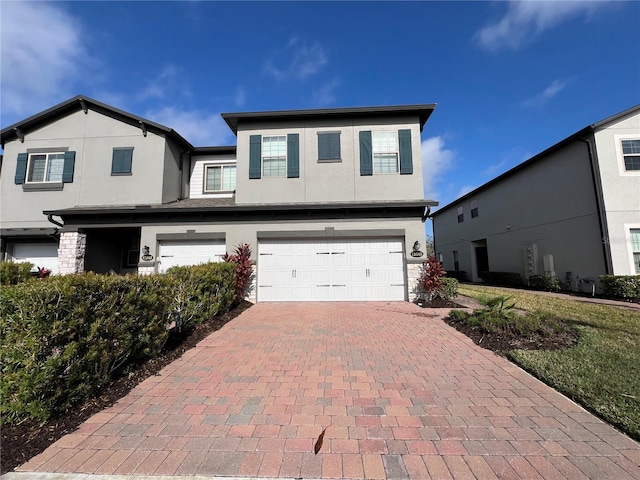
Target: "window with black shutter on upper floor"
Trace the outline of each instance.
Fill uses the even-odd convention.
[[[75,163],[75,152],[66,150],[58,151],[54,149],[47,151],[43,149],[36,149],[36,150],[18,154],[16,161],[16,171],[14,179],[15,184],[22,185],[24,190],[30,190],[47,189],[51,190],[62,189],[64,183],[69,183],[73,182]]]
[[[132,173],[133,147],[126,147],[122,148],[113,148],[111,174],[112,176],[125,175],[131,175]]]
[[[340,145],[341,133],[338,131],[332,131],[330,132],[318,132],[317,136],[318,142],[318,163],[324,163],[341,162],[341,143]]]

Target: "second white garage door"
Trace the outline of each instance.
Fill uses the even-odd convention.
[[[49,269],[54,274],[59,273],[58,260],[58,245],[53,243],[18,243],[14,245],[12,256],[13,261],[17,263],[28,262],[32,263],[34,272],[37,267]]]
[[[336,241],[300,240],[263,240],[259,242],[258,255],[258,301],[302,301],[397,300],[401,301],[405,299],[405,287],[403,241],[392,239],[354,239]]]
[[[159,253],[159,272],[164,273],[168,269],[174,266],[185,266],[211,262],[219,262],[226,251],[225,242],[221,240],[219,241],[164,241],[160,244]]]

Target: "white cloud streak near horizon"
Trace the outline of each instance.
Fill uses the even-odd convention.
[[[475,33],[474,40],[481,48],[493,51],[506,49],[517,50],[535,37],[569,19],[582,14],[589,16],[595,11],[610,2],[601,0],[583,1],[573,1],[561,0],[555,1],[537,0],[515,1],[508,1],[508,9],[504,16],[495,22],[484,27]]]
[[[47,108],[75,94],[73,80],[90,62],[84,46],[82,24],[60,7],[52,3],[3,2],[0,28],[1,32],[0,53],[1,58],[0,79],[2,86],[2,104],[3,116],[23,116],[33,114],[42,109]]]
[[[442,175],[453,166],[455,158],[455,152],[449,149],[445,148],[445,143],[443,137],[439,136],[435,136],[422,140],[421,147],[423,170],[424,193],[426,199],[439,200],[438,185],[442,179]]]
[[[227,125],[218,113],[180,110],[173,107],[166,107],[161,109],[147,111],[144,116],[149,119],[173,129],[195,146],[231,145],[235,143],[235,138]]]

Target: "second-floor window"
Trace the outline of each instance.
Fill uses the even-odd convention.
[[[263,177],[276,177],[299,178],[300,172],[299,133],[291,133],[286,135],[251,135],[249,139],[250,140],[249,163],[249,179],[259,179]]]
[[[640,140],[622,140],[622,151],[624,159],[625,171],[640,171]]]
[[[205,168],[205,185],[204,189],[205,193],[219,192],[224,191],[233,191],[236,187],[236,165],[207,165]]]
[[[359,132],[360,162],[360,176],[367,176],[381,174],[391,174],[398,173],[402,175],[413,175],[413,170],[411,129],[401,129],[396,131],[368,131],[364,130]]]
[[[111,175],[132,175],[132,166],[133,148],[113,148],[112,164]]]
[[[399,170],[398,160],[399,156],[398,151],[398,140],[396,132],[383,132],[373,131],[372,136],[373,162],[373,174],[388,173],[397,173]]]
[[[55,153],[35,153],[29,154],[28,162],[27,177],[27,183],[62,182],[64,166],[64,152],[57,152]]]
[[[284,136],[263,136],[262,141],[262,152],[263,174],[265,176],[286,176],[287,154],[287,138]]]
[[[318,132],[318,161],[321,162],[325,161],[330,162],[340,161],[341,157],[340,132],[336,131],[337,132]]]

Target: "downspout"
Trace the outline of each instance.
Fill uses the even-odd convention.
[[[596,152],[594,151],[591,139],[587,138],[581,138],[580,141],[584,142],[587,146],[590,162],[592,177],[596,198],[598,218],[605,266],[605,274],[613,274],[611,250],[608,236],[608,226],[606,218],[606,212],[604,208],[604,202],[600,172]]]
[[[53,214],[48,214],[47,217],[48,221],[62,228],[64,227],[64,224],[57,221],[53,219]]]
[[[180,194],[178,200],[182,200],[188,196],[185,197],[185,190],[186,190],[184,182],[184,172],[185,168],[184,163],[184,156],[190,151],[185,149],[180,155],[180,172],[179,176],[180,188]],[[190,155],[189,160],[188,170],[190,175]]]

